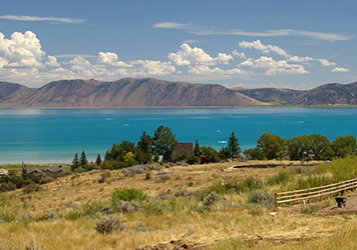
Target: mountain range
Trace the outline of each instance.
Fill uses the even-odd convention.
[[[323,85],[307,91],[294,90],[275,88],[245,89],[230,89],[217,84],[198,84],[183,82],[173,82],[150,78],[126,78],[115,81],[109,82],[93,80],[63,80],[51,82],[40,88],[30,88],[16,83],[0,82],[0,108],[106,108],[139,107],[233,107],[267,105],[357,105],[357,82],[345,85],[336,83]]]

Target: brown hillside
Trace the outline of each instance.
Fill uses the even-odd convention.
[[[136,78],[126,78],[112,82],[104,82],[93,80],[65,80],[52,82],[37,90],[32,90],[24,94],[21,99],[15,100],[11,98],[5,102],[0,102],[0,107],[32,107],[104,107],[108,108],[115,107],[171,107],[236,106],[263,105],[264,103],[260,102],[235,91],[226,88],[220,85],[206,84],[195,84],[183,82],[172,82],[149,78],[138,79]]]

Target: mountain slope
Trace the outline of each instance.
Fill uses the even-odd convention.
[[[302,91],[286,89],[276,88],[262,88],[258,89],[242,89],[234,90],[259,101],[264,102],[275,104],[290,104],[292,99],[297,97],[306,92],[307,91]]]
[[[65,80],[52,82],[38,89],[28,89],[28,91],[22,90],[24,95],[18,95],[8,96],[5,101],[0,100],[0,107],[103,107],[107,108],[116,107],[187,107],[226,106],[236,106],[265,105],[263,103],[232,90],[226,88],[220,85],[206,84],[195,84],[183,82],[172,82],[149,78],[138,79],[136,78],[126,78],[112,82],[104,82],[93,80]],[[20,89],[14,92],[20,93]]]
[[[344,85],[345,84],[332,83],[334,84],[326,84],[315,88],[300,95],[296,97],[291,100],[291,104],[298,105],[357,105],[357,82],[353,83]]]

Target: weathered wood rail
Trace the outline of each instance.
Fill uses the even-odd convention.
[[[284,203],[291,203],[294,205],[298,202],[304,201],[310,203],[311,199],[316,198],[320,198],[321,201],[324,197],[328,197],[332,198],[334,194],[338,193],[340,197],[343,191],[352,190],[357,190],[357,178],[353,179],[328,185],[313,188],[298,190],[291,191],[287,192],[275,193],[275,209],[277,209],[278,205]]]

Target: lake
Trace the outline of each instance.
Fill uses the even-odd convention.
[[[137,142],[145,130],[151,137],[160,125],[169,126],[180,142],[192,142],[199,141],[200,145],[212,146],[218,150],[225,145],[233,130],[243,150],[256,146],[256,142],[264,132],[269,132],[287,139],[291,137],[317,133],[327,136],[331,141],[340,135],[346,136],[350,134],[357,137],[357,108],[335,108],[329,107],[321,108],[279,107],[253,107],[251,108],[162,108],[106,109],[0,109],[0,163],[7,163],[20,164],[23,160],[27,163],[71,163],[75,153],[81,154],[84,149],[89,160],[94,161],[99,153],[104,158],[105,152],[115,143],[119,143],[123,140]]]

